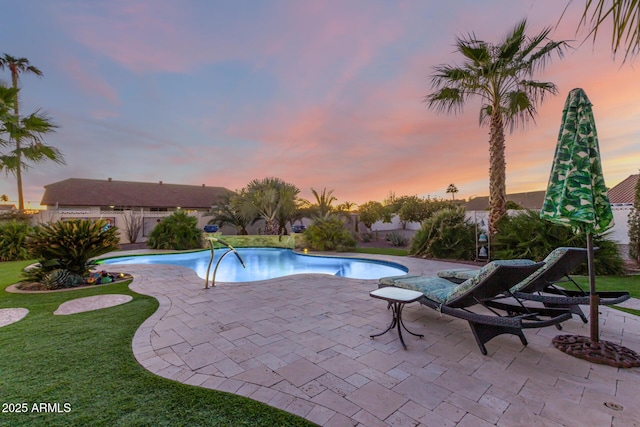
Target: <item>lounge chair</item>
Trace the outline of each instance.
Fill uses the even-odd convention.
[[[481,268],[474,276],[459,284],[439,277],[411,276],[411,275],[387,277],[379,279],[379,287],[394,286],[419,291],[424,295],[419,302],[442,313],[463,319],[468,321],[477,343],[483,355],[487,354],[486,343],[496,336],[503,334],[512,334],[519,337],[523,345],[528,345],[522,330],[529,328],[538,328],[557,324],[571,318],[571,312],[566,309],[539,307],[531,309],[518,302],[516,305],[503,302],[505,295],[511,296],[509,289],[542,267],[542,263],[515,261],[494,261]],[[487,309],[480,312],[472,310],[474,306],[478,308],[483,307]]]
[[[513,294],[520,299],[541,302],[545,307],[558,308],[567,308],[574,314],[578,315],[585,324],[588,320],[579,305],[589,305],[589,292],[583,290],[576,281],[569,275],[587,261],[587,252],[586,248],[566,247],[560,247],[551,252],[543,261],[544,265],[537,271],[510,289]],[[477,274],[478,269],[456,269],[454,270],[444,270],[437,273],[438,277],[445,278],[450,281],[461,282]],[[630,298],[629,292],[623,291],[598,292],[600,304],[605,305],[613,305],[618,304]],[[572,283],[578,290],[568,290],[562,287],[562,283]]]

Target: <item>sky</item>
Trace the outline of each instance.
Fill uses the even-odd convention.
[[[70,178],[105,179],[242,188],[255,178],[278,177],[299,187],[302,197],[312,199],[311,188],[332,190],[339,203],[381,201],[391,194],[450,198],[445,189],[452,183],[458,188],[457,199],[489,195],[489,128],[478,126],[480,100],[468,102],[460,115],[444,115],[428,109],[422,99],[431,92],[432,67],[442,64],[461,64],[461,55],[455,52],[455,39],[469,35],[496,44],[521,20],[527,18],[529,36],[552,26],[552,40],[569,40],[572,47],[561,59],[556,56],[534,78],[555,83],[559,93],[543,100],[534,123],[506,132],[507,193],[546,190],[564,103],[571,88],[582,87],[593,104],[606,184],[613,186],[640,169],[640,83],[637,60],[623,63],[621,54],[614,58],[606,26],[596,41],[585,40],[586,31],[577,29],[585,1],[529,0],[459,0],[446,2],[426,0],[244,0],[240,1],[196,0],[3,0],[0,24],[0,52],[27,59],[45,75],[21,75],[21,112],[45,111],[60,128],[44,140],[62,151],[67,165],[37,164],[23,175],[26,207],[38,207],[46,185]],[[15,176],[0,174],[0,192],[17,204]],[[0,80],[10,84],[9,71],[0,69]]]

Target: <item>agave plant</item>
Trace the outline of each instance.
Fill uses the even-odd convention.
[[[62,269],[82,276],[86,275],[92,258],[116,250],[119,242],[116,227],[108,227],[108,222],[103,219],[95,220],[81,220],[73,219],[38,225],[28,236],[25,243],[27,248],[33,257],[38,259],[42,266],[43,273],[55,269]]]

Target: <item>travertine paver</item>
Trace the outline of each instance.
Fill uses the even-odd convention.
[[[553,347],[550,340],[559,333],[589,335],[589,327],[576,318],[565,323],[562,333],[553,328],[525,331],[530,346],[524,348],[515,336],[500,336],[487,343],[488,356],[482,356],[466,323],[413,303],[402,314],[409,329],[426,334],[423,339],[407,337],[408,350],[404,351],[396,335],[390,333],[372,340],[368,336],[387,327],[391,316],[385,305],[371,299],[367,293],[377,287],[377,282],[316,275],[302,275],[246,284],[221,284],[205,291],[202,280],[189,269],[166,266],[127,266],[134,275],[132,290],[157,297],[161,306],[138,330],[132,344],[137,361],[156,374],[198,386],[236,393],[299,415],[323,426],[366,426],[405,425],[441,426],[518,425],[565,426],[640,424],[637,397],[640,393],[640,369],[624,370],[589,363],[563,354]],[[640,319],[607,307],[600,308],[602,336],[640,352]],[[410,273],[431,275],[452,264],[408,258],[396,259],[410,268]],[[617,412],[603,406],[606,401],[621,404],[625,409]]]
[[[16,322],[24,318],[28,314],[29,310],[25,308],[7,308],[5,309],[0,309],[0,327],[2,327]]]

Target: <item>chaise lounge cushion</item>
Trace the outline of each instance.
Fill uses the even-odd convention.
[[[535,264],[531,261],[527,260],[501,260],[490,262],[478,270],[475,270],[475,274],[462,283],[458,284],[441,277],[409,276],[397,276],[381,279],[381,283],[418,291],[423,293],[425,297],[431,300],[445,305],[471,292],[478,286],[501,265],[510,266],[521,266]]]
[[[554,250],[543,260],[544,264],[540,269],[510,289],[511,292],[519,292],[526,288],[533,281],[538,279],[545,271],[556,263],[558,259],[562,258],[572,248],[564,247],[559,247]],[[459,283],[473,277],[478,273],[479,269],[449,269],[447,270],[442,270],[437,272],[437,276],[449,280]],[[527,262],[531,264],[535,262],[530,260],[520,260],[525,266]]]

